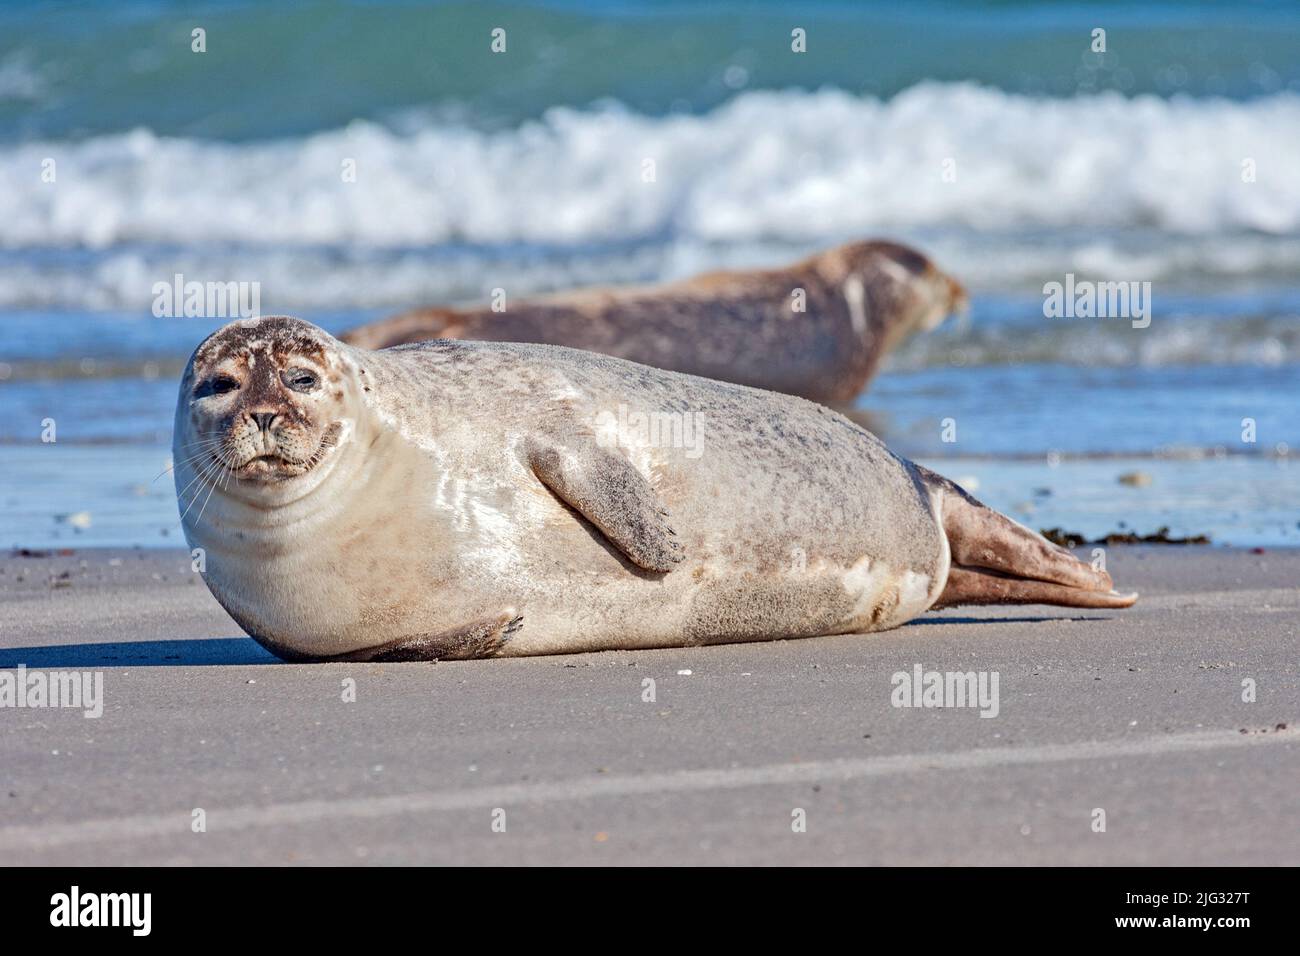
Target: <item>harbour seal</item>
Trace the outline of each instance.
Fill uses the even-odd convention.
[[[601,355],[552,346],[440,340],[375,352],[351,347],[298,318],[271,317],[228,324],[197,347],[182,378],[175,419],[174,468],[185,537],[204,554],[203,580],[238,624],[272,652],[288,660],[442,659],[675,646],[873,631],[896,627],[934,606],[962,603],[1048,603],[1074,607],[1120,608],[1137,598],[1113,592],[1109,576],[971,498],[953,483],[890,452],[879,439],[825,407],[799,398],[655,369]]]
[[[350,330],[341,337],[346,343],[372,349],[435,338],[545,343],[596,351],[659,368],[789,393],[829,404],[850,403],[866,386],[888,354],[914,333],[934,329],[952,312],[967,309],[966,291],[918,251],[891,241],[864,241],[830,249],[784,269],[714,272],[665,286],[579,290],[506,305],[502,313],[486,308],[432,308],[416,310]]]

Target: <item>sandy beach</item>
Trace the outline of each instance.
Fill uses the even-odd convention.
[[[1130,612],[1104,613],[1034,607],[948,610],[888,633],[733,646],[438,664],[281,665],[244,636],[213,600],[181,550],[90,550],[0,558],[1,667],[103,672],[103,715],[94,720],[73,709],[0,708],[0,859],[9,864],[471,863],[1296,864],[1300,682],[1295,637],[1300,607],[1300,551],[1134,547],[1110,549],[1107,561],[1116,579],[1144,596]],[[891,674],[924,669],[997,672],[1001,683],[998,716],[985,720],[975,708],[912,709],[891,706]],[[1245,679],[1255,681],[1256,702],[1242,702]],[[206,832],[193,832],[194,810],[203,809]],[[791,830],[796,811],[806,814],[806,833]],[[1106,832],[1094,832],[1095,810],[1105,810]],[[645,701],[645,679],[655,680],[655,701]]]

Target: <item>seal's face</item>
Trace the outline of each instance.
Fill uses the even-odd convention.
[[[954,312],[963,314],[970,308],[967,293],[960,283],[940,271],[928,257],[906,246],[886,241],[870,241],[843,247],[850,273],[861,276],[872,300],[882,305],[888,303],[890,312],[897,316],[898,342],[912,333],[932,331]]]
[[[194,469],[209,467],[211,474],[224,480],[227,474],[242,483],[265,484],[288,482],[312,471],[328,458],[343,436],[348,383],[337,344],[329,335],[305,322],[281,316],[238,321],[213,334],[196,351],[182,386],[182,405],[188,396],[188,456],[195,456]]]

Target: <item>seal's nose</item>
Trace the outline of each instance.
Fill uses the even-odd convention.
[[[970,301],[968,292],[962,283],[950,277],[946,277],[948,281],[951,306],[952,311],[957,313],[964,318],[970,313]]]
[[[250,417],[262,432],[268,432],[274,420],[278,414],[274,412],[265,412],[261,413],[250,413]]]

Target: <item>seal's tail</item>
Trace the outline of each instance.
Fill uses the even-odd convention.
[[[1124,608],[1136,603],[1137,593],[1118,594],[1108,574],[1077,559],[1070,552],[977,501],[951,481],[918,466],[923,481],[937,499],[937,506],[952,554],[948,580],[935,607],[963,604],[1045,604],[1085,608]]]

